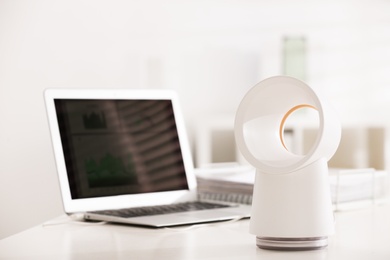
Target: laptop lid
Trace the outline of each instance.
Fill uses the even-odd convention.
[[[177,94],[173,90],[133,89],[46,89],[45,94],[46,107],[64,208],[66,213],[71,213],[132,207],[159,205],[196,199],[196,180],[187,136]]]

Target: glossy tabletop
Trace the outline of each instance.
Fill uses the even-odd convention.
[[[285,259],[309,260],[331,259],[376,260],[381,259],[386,260],[390,259],[390,205],[377,205],[363,208],[335,213],[336,233],[329,238],[329,246],[325,249],[310,251],[286,252],[264,250],[256,247],[255,236],[248,233],[249,220],[244,220],[186,227],[163,229],[152,229],[110,224],[95,224],[81,223],[71,220],[66,216],[62,216],[42,225],[37,226],[15,235],[11,236],[0,241],[0,259],[144,259]]]

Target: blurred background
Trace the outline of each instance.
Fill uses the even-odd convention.
[[[390,0],[317,0],[313,1],[263,0],[164,0],[76,0],[59,1],[47,0],[0,0],[0,239],[57,216],[63,213],[43,97],[43,90],[50,87],[83,88],[168,88],[176,90],[180,96],[197,168],[207,163],[239,160],[235,148],[232,129],[235,111],[244,94],[259,81],[268,77],[283,74],[297,77],[324,93],[338,111],[344,130],[342,144],[331,164],[337,167],[373,167],[386,170],[389,157],[386,153],[388,145],[387,135],[390,116]]]

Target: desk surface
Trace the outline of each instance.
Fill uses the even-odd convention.
[[[232,223],[221,223],[210,225],[201,225],[190,228],[160,229],[150,229],[110,224],[98,225],[84,224],[75,224],[71,222],[54,225],[41,225],[4,239],[0,241],[0,259],[126,259],[222,259],[291,259],[307,260],[340,259],[367,260],[390,259],[390,205],[376,206],[363,209],[339,212],[335,213],[336,223],[336,232],[329,240],[329,246],[325,249],[313,251],[289,252],[270,251],[257,248],[255,244],[255,236],[248,233],[249,220],[243,220]],[[57,222],[67,221],[68,217],[63,216],[52,221]]]

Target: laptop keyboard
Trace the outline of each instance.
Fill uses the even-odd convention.
[[[210,209],[220,208],[231,207],[231,205],[227,205],[207,202],[195,201],[193,202],[188,202],[157,206],[141,207],[114,210],[96,211],[91,213],[94,213],[112,216],[123,217],[127,218],[132,217],[149,216],[154,215],[174,213],[183,212],[203,210]]]

